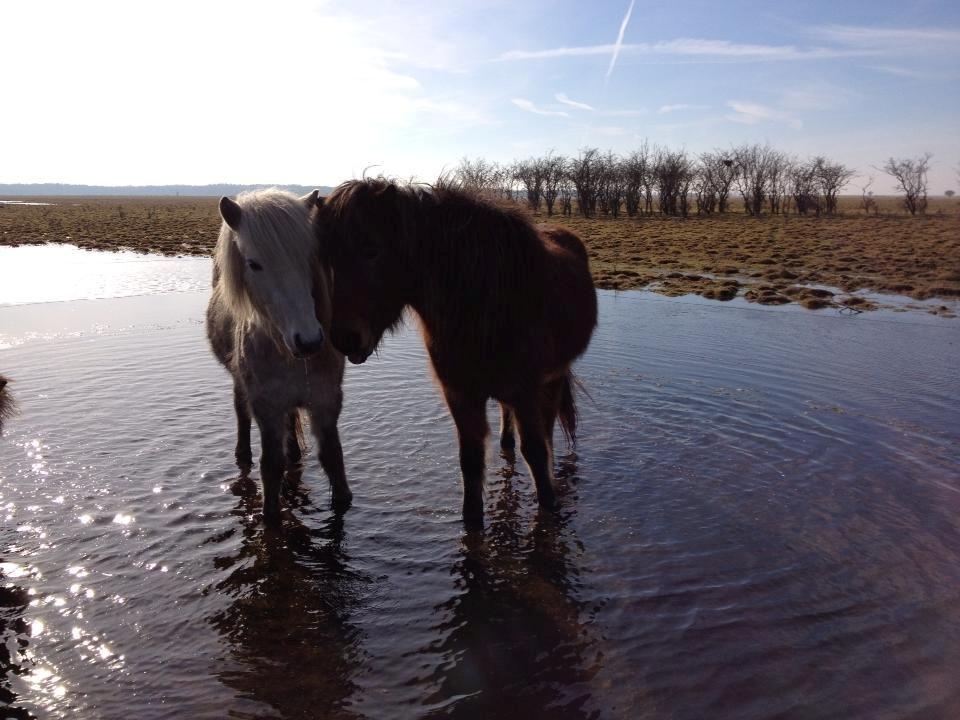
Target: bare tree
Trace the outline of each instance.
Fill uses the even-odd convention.
[[[680,215],[686,216],[689,210],[688,199],[690,189],[694,176],[693,165],[685,151],[674,151],[665,150],[658,152],[654,172],[659,208],[662,214],[676,216]]]
[[[788,204],[790,175],[789,170],[795,161],[784,153],[770,149],[768,157],[768,176],[766,193],[771,214],[776,214],[786,210],[785,205]]]
[[[572,216],[573,210],[573,202],[576,192],[570,173],[570,161],[565,159],[561,169],[559,184],[559,198],[561,214],[566,217]]]
[[[897,189],[904,193],[904,205],[911,215],[924,214],[927,206],[928,171],[932,154],[928,152],[918,158],[896,158],[890,157],[881,170],[895,179]]]
[[[745,211],[750,215],[759,216],[762,212],[770,191],[772,171],[771,167],[779,153],[767,145],[754,144],[740,146],[733,151],[737,169],[736,184],[743,199]]]
[[[601,211],[615,218],[619,217],[626,191],[627,180],[623,161],[610,150],[606,155],[601,156],[600,167],[600,177],[598,199]]]
[[[525,192],[528,205],[532,211],[539,212],[541,202],[546,166],[543,158],[531,158],[524,161],[517,161],[513,167],[513,178],[522,185]]]
[[[870,214],[871,210],[875,215],[878,213],[878,205],[870,188],[874,181],[874,177],[870,176],[867,181],[866,184],[861,187],[861,197],[860,208],[863,209],[866,214]]]
[[[648,214],[652,213],[653,177],[653,153],[646,139],[638,150],[633,151],[621,161],[621,168],[623,173],[624,191],[624,201],[627,214],[632,217],[644,212]]]
[[[454,182],[465,188],[480,192],[485,191],[490,187],[492,175],[495,171],[495,163],[491,163],[482,158],[472,160],[465,156],[461,160],[453,175]]]
[[[823,212],[829,215],[836,214],[838,207],[838,198],[841,191],[855,174],[855,171],[839,163],[833,163],[821,155],[813,159],[813,165],[821,194],[823,198]]]
[[[556,200],[561,193],[566,173],[566,159],[562,156],[554,155],[552,150],[542,160],[543,172],[543,184],[542,193],[549,217],[553,215]]]
[[[568,175],[576,191],[579,210],[581,215],[585,217],[593,217],[596,212],[598,188],[600,179],[600,151],[596,148],[582,148],[576,158],[570,159],[568,167]]]
[[[737,175],[737,165],[730,153],[715,151],[701,154],[699,159],[702,187],[705,197],[709,197],[717,212],[724,213],[728,210],[729,195],[731,187]]]
[[[796,212],[804,215],[812,213],[819,215],[822,209],[816,159],[805,162],[796,162],[792,164],[789,170],[790,191]]]
[[[717,208],[717,197],[715,189],[710,173],[710,168],[703,162],[702,157],[694,172],[693,188],[696,200],[697,210],[698,215],[706,215],[714,213]]]
[[[621,165],[624,184],[624,197],[625,209],[629,218],[637,215],[640,209],[642,186],[642,167],[638,152],[634,151],[622,160]]]
[[[514,195],[514,183],[510,166],[498,163],[492,163],[492,169],[490,173],[489,186],[489,192],[497,198],[508,199],[513,199]]]

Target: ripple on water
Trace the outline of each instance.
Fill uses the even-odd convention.
[[[463,533],[453,430],[413,333],[389,338],[378,360],[348,370],[341,432],[356,502],[344,517],[329,512],[327,482],[313,457],[285,491],[289,512],[279,533],[261,526],[257,470],[242,476],[233,465],[233,421],[228,378],[208,354],[202,335],[203,294],[96,301],[47,338],[12,343],[0,356],[4,370],[15,377],[22,412],[0,447],[0,506],[4,510],[0,629],[12,654],[0,669],[18,704],[44,716],[167,717],[172,706],[183,716],[404,717],[549,716],[563,718],[949,717],[960,710],[955,670],[960,664],[960,572],[957,331],[950,326],[764,312],[601,293],[601,327],[578,372],[591,397],[581,399],[581,438],[575,453],[557,458],[563,511],[556,517],[537,512],[529,474],[490,452],[485,533]],[[3,311],[14,324],[41,317],[35,305]],[[104,320],[102,331],[73,334],[92,317]]]

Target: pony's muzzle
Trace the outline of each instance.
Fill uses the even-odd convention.
[[[316,338],[312,339],[308,341],[304,341],[299,333],[294,334],[294,354],[299,358],[308,357],[317,353],[322,349],[325,341],[324,335],[322,327],[318,327]]]
[[[362,352],[362,341],[359,333],[352,331],[335,331],[332,338],[334,346],[343,354],[355,364],[363,362],[366,358],[366,354]],[[358,359],[362,356],[363,359]]]

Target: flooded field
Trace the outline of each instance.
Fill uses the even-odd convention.
[[[419,340],[412,329],[388,339],[379,357],[347,370],[341,435],[355,504],[342,516],[328,510],[328,485],[314,457],[289,489],[283,529],[266,531],[259,520],[258,468],[245,478],[233,464],[234,426],[229,379],[207,350],[202,323],[209,267],[206,259],[132,258],[86,254],[86,285],[28,281],[28,248],[1,248],[0,370],[11,377],[21,411],[0,442],[0,631],[0,701],[12,717],[159,718],[781,718],[955,718],[960,709],[960,324],[924,313],[848,315],[633,293],[600,292],[600,328],[577,370],[590,397],[581,397],[581,436],[575,453],[557,459],[563,512],[541,516],[525,466],[509,464],[490,443],[486,529],[474,534],[463,531],[454,428],[434,387]]]

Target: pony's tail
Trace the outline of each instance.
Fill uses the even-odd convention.
[[[300,409],[294,409],[294,437],[302,455],[306,449],[306,443],[303,426],[302,418],[304,410]]]
[[[581,385],[572,372],[568,371],[561,381],[560,390],[560,395],[557,414],[561,429],[568,446],[572,449],[576,443],[576,433],[578,421],[578,415],[574,395],[574,386]]]

